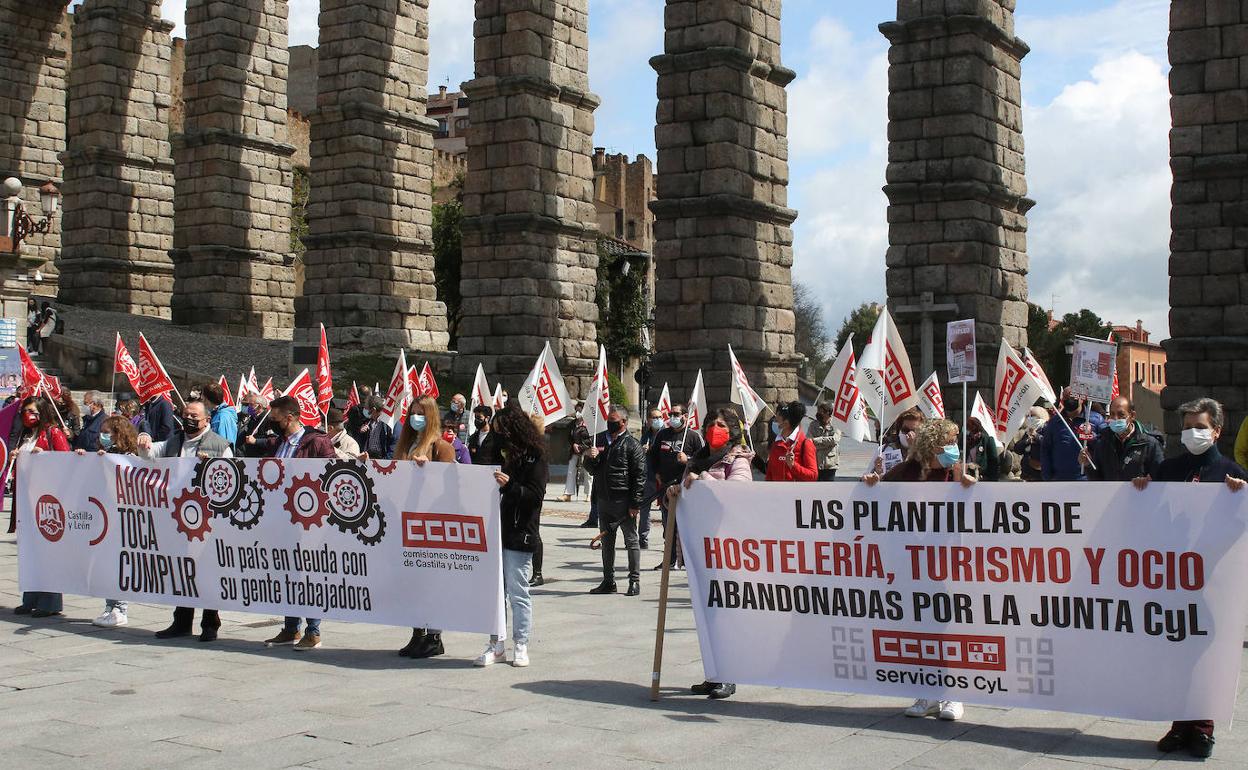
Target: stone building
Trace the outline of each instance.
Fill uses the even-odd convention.
[[[451,91],[445,85],[439,86],[437,94],[431,92],[428,96],[427,115],[437,121],[438,127],[434,137],[436,150],[454,156],[463,156],[467,154],[468,148],[467,140],[470,123],[468,97],[461,91]]]
[[[652,255],[654,251],[654,216],[649,206],[656,198],[653,167],[646,155],[639,155],[631,162],[627,154],[607,154],[605,148],[597,147],[594,152],[594,199],[599,232],[624,241],[641,251]]]

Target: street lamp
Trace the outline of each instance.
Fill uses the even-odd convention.
[[[49,181],[39,188],[41,208],[44,218],[36,223],[26,211],[21,199],[22,183],[18,178],[10,177],[4,180],[3,187],[5,195],[6,229],[10,253],[17,253],[23,240],[36,233],[42,234],[50,231],[52,223],[57,211],[61,194],[55,184]]]

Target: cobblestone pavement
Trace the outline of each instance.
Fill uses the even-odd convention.
[[[129,627],[105,631],[89,625],[104,603],[98,599],[67,596],[65,617],[41,620],[14,616],[9,608],[18,603],[16,546],[12,535],[0,536],[0,753],[4,767],[334,767],[363,766],[632,768],[668,764],[684,768],[895,768],[1073,770],[1082,767],[1140,768],[1178,766],[1185,760],[1161,761],[1153,745],[1165,726],[1092,716],[969,706],[962,722],[905,719],[902,699],[746,686],[731,700],[714,702],[687,694],[687,686],[703,679],[683,573],[675,573],[660,703],[647,700],[658,588],[656,547],[643,554],[642,596],[587,596],[600,577],[597,552],[588,551],[583,505],[552,503],[544,524],[548,584],[535,590],[535,626],[529,668],[470,666],[485,640],[467,634],[446,634],[447,656],[420,663],[395,656],[409,630],[326,621],[323,649],[303,654],[261,645],[280,624],[280,618],[224,612],[220,642],[204,645],[192,639],[158,643],[151,633],[169,623],[169,609],[132,604]],[[1221,724],[1212,768],[1248,767],[1248,729]]]

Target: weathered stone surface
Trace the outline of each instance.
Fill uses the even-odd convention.
[[[1172,3],[1169,49],[1171,64],[1171,111],[1175,128],[1171,133],[1171,164],[1174,176],[1172,192],[1170,278],[1170,338],[1162,343],[1167,352],[1166,387],[1161,396],[1172,446],[1182,426],[1174,410],[1185,401],[1206,396],[1222,401],[1228,412],[1221,446],[1229,455],[1238,427],[1248,411],[1248,373],[1241,363],[1248,358],[1248,233],[1243,229],[1248,220],[1244,199],[1248,198],[1248,166],[1244,154],[1243,125],[1248,116],[1248,74],[1241,74],[1236,57],[1248,51],[1248,37],[1240,23],[1241,3],[1234,0],[1185,1]]]
[[[271,338],[292,338],[295,282],[289,254],[293,147],[287,143],[286,76],[289,56],[287,46],[287,3],[283,0],[242,0],[232,3],[189,0],[186,15],[186,65],[183,87],[185,112],[184,131],[172,140],[176,165],[174,249],[169,253],[174,265],[172,320],[201,331]]]
[[[1014,0],[898,0],[898,21],[881,25],[881,32],[890,40],[889,155],[885,191],[889,199],[889,248],[886,277],[889,305],[905,338],[918,381],[930,374],[920,366],[921,314],[897,309],[920,307],[922,293],[931,292],[934,305],[956,305],[958,318],[976,318],[979,369],[976,386],[991,388],[1001,338],[1017,347],[1026,344],[1026,213],[1033,204],[1027,197],[1021,117],[1020,61],[1029,48],[1014,36]],[[934,326],[934,349],[943,347],[943,315]],[[947,382],[943,355],[932,356],[940,381]]]

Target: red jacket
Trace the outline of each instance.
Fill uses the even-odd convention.
[[[791,445],[787,438],[779,438],[771,444],[767,466],[766,481],[817,481],[818,471],[816,463],[816,453],[814,443],[799,428],[795,440]],[[790,469],[784,459],[790,447],[795,445],[794,464]]]

